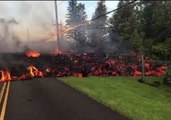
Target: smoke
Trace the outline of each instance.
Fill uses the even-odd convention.
[[[20,40],[15,33],[12,28],[16,25],[18,25],[18,23],[15,19],[15,18],[8,19],[2,18],[0,18],[0,52],[16,52],[20,49],[19,44],[20,46]]]
[[[131,54],[131,47],[129,41],[127,41],[123,40],[121,36],[114,30],[109,29],[111,28],[105,29],[106,32],[104,32],[104,30],[94,28],[90,25],[91,26],[85,26],[80,29],[80,31],[85,31],[87,34],[86,45],[81,47],[81,49],[84,51],[77,51],[80,53],[84,52],[93,53],[93,52],[98,53],[102,53],[119,54]],[[107,34],[104,34],[105,33]],[[105,35],[102,35],[103,34]]]
[[[0,53],[23,52],[30,49],[35,49],[41,52],[42,51],[50,51],[50,49],[54,49],[54,45],[51,43],[47,43],[43,41],[50,35],[50,33],[54,32],[54,27],[53,17],[54,11],[50,11],[52,10],[48,8],[51,4],[50,1],[47,5],[46,2],[41,2],[35,1],[37,2],[5,2],[1,3],[0,12],[7,15],[2,18],[0,18]],[[15,8],[12,12],[10,8],[10,5],[14,5]],[[45,49],[41,48],[43,47],[47,48]],[[13,16],[12,18],[10,17]]]
[[[55,37],[53,42],[45,42],[45,40],[49,38],[48,37],[50,34],[55,32],[55,20],[54,1],[48,2],[43,2],[38,1],[30,2],[23,2],[19,1],[21,2],[10,2],[7,4],[11,3],[11,5],[16,6],[14,12],[9,6],[5,6],[6,3],[0,4],[0,14],[2,13],[3,15],[8,14],[12,14],[7,17],[0,18],[0,53],[9,52],[24,52],[28,50],[36,50],[40,52],[46,52],[46,53],[54,50],[56,46],[56,37]],[[71,50],[79,52],[77,49],[78,47],[81,52],[97,52],[97,48],[96,47],[92,47],[86,44],[84,44],[81,46],[76,46],[76,44],[72,41],[66,41],[66,38],[62,38],[64,39],[60,39],[60,46],[63,51],[69,51]],[[127,51],[127,47],[119,45],[122,43],[118,42],[113,42],[110,40],[110,36],[106,35],[105,42],[99,42],[100,45],[96,45],[97,47],[101,45],[103,45],[103,51],[105,52],[109,52],[119,50]],[[91,31],[95,31],[95,29],[90,29],[88,25],[87,27],[86,25],[77,30],[80,32],[85,31],[86,37],[87,37],[86,42],[87,43],[91,41],[92,40],[97,40],[97,37],[93,34],[93,38],[89,38],[89,35],[86,33],[91,33]],[[112,39],[116,39],[115,35]],[[59,19],[61,19],[61,16],[59,16]],[[10,17],[13,16],[13,18]],[[99,36],[101,36],[100,33]],[[60,8],[59,11],[61,10]],[[79,37],[82,38],[84,37]]]
[[[25,38],[27,38],[25,44],[26,42],[27,47],[24,47],[28,49],[28,48],[42,52],[49,52],[55,49],[55,43],[46,43],[45,41],[52,32],[54,32],[55,29],[53,28],[56,27],[52,24],[54,24],[54,17],[53,19],[54,13],[54,9],[51,9],[53,4],[50,2],[41,2],[35,1],[34,3],[32,2],[23,2],[20,4],[19,11],[18,11],[22,17],[23,15],[24,17],[21,24],[23,24],[29,28],[28,35],[29,33],[29,40],[28,42],[28,37]],[[28,36],[27,34],[26,36]]]

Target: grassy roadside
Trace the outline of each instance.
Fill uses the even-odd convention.
[[[95,77],[83,78],[68,77],[64,78],[60,78],[62,81],[77,89],[86,94],[92,98],[113,109],[117,111],[131,119],[138,120],[170,120],[171,116],[171,92],[166,91],[166,89],[170,89],[162,86],[161,89],[153,87],[140,83],[137,82],[138,77]],[[152,77],[148,77],[147,80],[149,79],[149,82],[156,80],[160,81],[162,79],[160,78]]]

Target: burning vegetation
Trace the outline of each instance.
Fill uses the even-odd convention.
[[[141,60],[140,56],[136,55],[122,56],[111,56],[107,58],[105,56],[94,54],[72,54],[70,53],[66,54],[62,53],[60,49],[56,49],[54,54],[42,54],[38,52],[34,51],[30,51],[25,54],[14,54],[10,56],[15,56],[15,59],[11,60],[14,62],[8,64],[8,62],[4,65],[0,67],[0,80],[1,82],[17,80],[23,80],[35,78],[40,77],[64,77],[69,76],[82,77],[86,77],[91,75],[96,76],[140,76],[142,75],[141,66]],[[146,56],[144,65],[145,67],[145,75],[148,76],[164,76],[167,69],[167,66],[163,66],[155,63],[155,62]],[[10,57],[7,57],[5,61],[10,61],[8,60],[7,59]],[[19,63],[15,62],[17,61],[21,61]]]

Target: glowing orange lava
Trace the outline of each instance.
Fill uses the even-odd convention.
[[[9,71],[6,71],[0,70],[1,76],[0,81],[3,82],[11,80],[11,76]]]
[[[42,71],[40,71],[35,67],[31,65],[32,66],[27,67],[28,71],[29,69],[29,75],[28,73],[29,77],[33,77],[31,78],[36,77],[43,77],[44,76]]]
[[[35,51],[28,51],[27,53],[26,51],[26,56],[29,57],[39,57],[40,55],[40,53]]]

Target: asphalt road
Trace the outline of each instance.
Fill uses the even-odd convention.
[[[4,120],[2,119],[9,120],[125,120],[126,118],[122,116],[118,113],[91,99],[73,88],[70,87],[64,83],[56,79],[52,78],[40,78],[38,79],[29,80],[23,81],[16,81],[5,83],[0,83],[0,88],[1,90],[0,97],[2,96],[2,100],[0,107],[1,109],[0,120]],[[4,90],[3,97],[2,92],[4,88]]]

